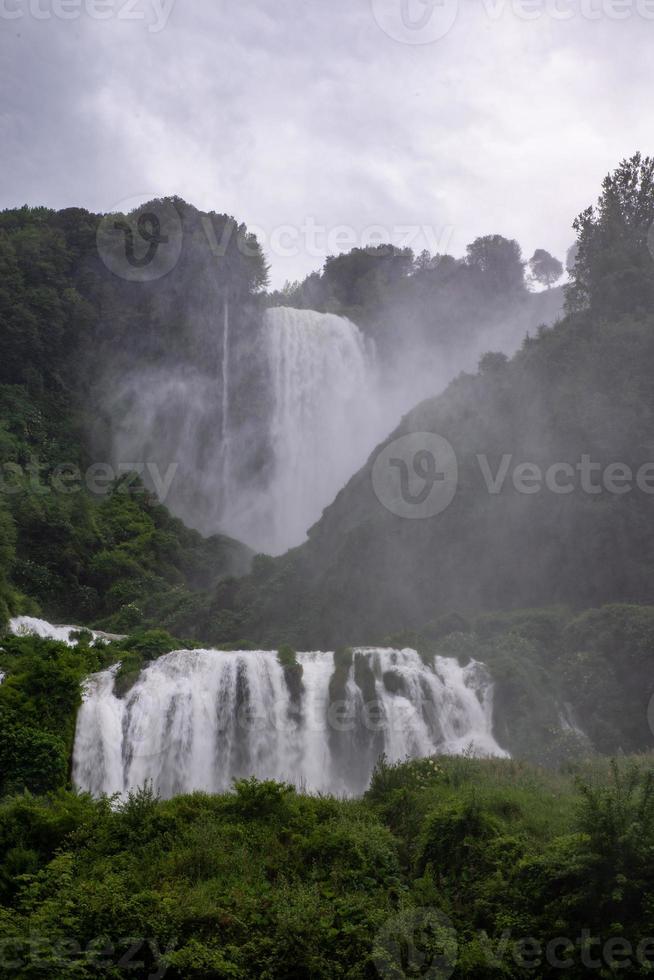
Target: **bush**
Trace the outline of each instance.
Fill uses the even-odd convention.
[[[66,784],[68,770],[68,747],[61,737],[43,731],[38,728],[19,724],[0,709],[0,798],[10,794],[27,790],[33,793],[46,793]]]

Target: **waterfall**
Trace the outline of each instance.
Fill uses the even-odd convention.
[[[223,315],[222,381],[221,445],[222,457],[222,477],[223,499],[228,502],[230,498],[230,476],[231,460],[230,456],[231,444],[230,419],[230,334],[229,301],[225,296]]]
[[[89,677],[78,716],[73,761],[74,784],[96,795],[128,792],[148,782],[163,797],[194,790],[227,791],[235,778],[253,776],[290,782],[306,791],[354,795],[363,792],[381,752],[392,761],[444,753],[506,756],[493,737],[493,686],[485,666],[473,660],[463,668],[457,661],[437,657],[427,665],[413,649],[362,648],[354,650],[348,663],[328,652],[299,653],[296,660],[302,669],[301,681],[290,682],[274,651],[179,651],[161,657],[146,668],[130,691],[121,698],[114,691],[116,667]]]
[[[271,518],[271,536],[266,549],[273,553],[280,553],[304,540],[307,531],[338,492],[365,461],[369,452],[381,435],[375,409],[374,384],[374,349],[351,321],[335,315],[281,307],[267,310],[264,327],[265,345],[270,366],[273,405],[270,436],[273,464],[272,479],[266,496]]]
[[[287,308],[268,309],[255,337],[244,338],[242,325],[226,297],[211,323],[198,333],[188,363],[170,359],[148,369],[134,369],[104,385],[103,408],[111,419],[112,461],[119,464],[154,461],[164,473],[172,463],[179,469],[165,502],[176,516],[205,534],[225,532],[258,550],[278,555],[305,540],[307,531],[391,426],[395,414],[381,422],[374,347],[351,321],[335,315]],[[259,373],[254,381],[250,372],[255,362]]]
[[[26,636],[30,635],[65,643],[73,648],[78,642],[73,635],[81,630],[92,635],[92,646],[97,641],[112,641],[126,639],[123,634],[114,634],[96,630],[89,630],[85,627],[62,625],[54,625],[44,620],[30,616],[18,616],[11,619],[8,624],[9,632],[18,636]]]

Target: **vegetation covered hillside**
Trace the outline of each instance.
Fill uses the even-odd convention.
[[[381,762],[363,801],[301,796],[285,785],[247,780],[237,783],[234,794],[213,797],[197,794],[162,802],[143,791],[118,806],[65,792],[39,798],[10,796],[0,804],[0,939],[4,974],[34,980],[45,978],[139,977],[324,980],[393,980],[409,976],[481,980],[531,977],[646,976],[652,971],[651,902],[654,837],[654,803],[650,756],[615,763],[580,763],[566,773],[550,774],[507,760],[427,759],[391,767]]]
[[[578,219],[578,255],[566,316],[553,327],[528,338],[513,359],[492,352],[482,358],[477,375],[460,375],[442,395],[418,405],[348,484],[311,530],[308,543],[276,561],[258,561],[252,576],[237,589],[233,603],[246,635],[254,637],[284,631],[288,641],[302,647],[364,642],[404,629],[419,629],[446,612],[473,615],[486,611],[558,604],[582,608],[609,602],[651,603],[654,572],[653,474],[654,372],[654,312],[650,299],[654,281],[654,263],[647,238],[654,219],[653,161],[636,156],[606,180],[598,207]],[[455,494],[448,507],[425,519],[406,519],[381,502],[372,471],[385,446],[400,457],[405,434],[436,433],[451,444],[459,468]],[[398,488],[403,465],[412,479],[411,494],[429,493],[432,485],[421,477],[420,439],[407,457],[393,463]]]
[[[253,239],[244,253],[237,243],[248,235],[226,216],[202,215],[179,199],[158,203],[171,209],[184,244],[178,264],[160,288],[160,282],[131,282],[113,273],[99,254],[97,240],[102,217],[75,208],[60,212],[28,207],[0,214],[0,623],[13,611],[40,608],[46,616],[85,624],[109,619],[119,631],[148,618],[162,604],[180,603],[194,591],[208,588],[224,575],[243,573],[251,560],[248,550],[223,536],[206,541],[176,520],[126,472],[112,467],[100,392],[110,370],[115,378],[126,365],[178,354],[191,342],[198,318],[188,304],[187,289],[198,301],[200,283],[207,308],[229,293],[247,318],[247,303],[265,281],[266,267]],[[218,236],[235,226],[225,254],[217,262],[208,245],[207,226]]]

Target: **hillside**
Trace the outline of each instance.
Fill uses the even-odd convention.
[[[413,975],[508,980],[533,975],[536,961],[539,978],[587,978],[591,962],[606,975],[646,975],[651,969],[650,910],[654,837],[650,755],[616,764],[581,762],[565,773],[546,773],[510,760],[424,759],[393,767],[381,762],[363,801],[304,796],[281,784],[241,779],[229,795],[194,794],[160,802],[144,791],[117,805],[62,791],[53,797],[12,797],[0,802],[0,939],[21,977],[36,980],[44,976],[95,978],[99,972],[114,976],[189,978],[297,978],[301,980],[366,980]]]
[[[486,356],[477,375],[457,378],[442,396],[422,403],[404,419],[387,444],[409,433],[436,433],[449,441],[458,459],[458,489],[448,509],[428,519],[410,520],[390,512],[376,497],[371,470],[385,443],[374,451],[365,467],[352,479],[312,529],[308,543],[263,570],[256,583],[270,590],[254,614],[256,627],[270,629],[287,621],[289,610],[302,610],[292,620],[296,643],[358,642],[409,627],[418,628],[446,611],[466,613],[561,603],[582,607],[609,601],[651,602],[654,565],[654,532],[651,522],[651,493],[640,491],[635,478],[639,468],[652,460],[650,444],[654,406],[654,316],[624,317],[610,323],[595,322],[585,314],[572,314],[552,329],[527,342],[510,363],[501,356]],[[544,473],[555,462],[581,467],[585,455],[593,464],[592,492],[584,491],[581,472],[575,469],[571,492],[560,493],[543,485],[539,492],[519,493],[512,480],[516,465],[536,463]],[[599,479],[611,463],[626,463],[633,473],[631,493],[610,493]],[[496,476],[505,456],[511,461],[500,493],[489,493],[483,473]],[[477,456],[487,459],[487,472]]]
[[[205,216],[176,199],[171,203],[186,247],[175,276],[166,280],[166,301],[155,283],[133,283],[113,274],[99,255],[97,241],[102,217],[79,209],[56,212],[43,208],[25,208],[0,213],[0,492],[0,624],[11,612],[40,610],[49,617],[87,624],[108,621],[119,631],[138,623],[156,622],[161,609],[188,604],[194,593],[210,587],[225,575],[241,574],[249,568],[250,550],[220,534],[207,539],[187,528],[147,491],[141,478],[151,475],[144,456],[114,459],[108,439],[103,394],[127,365],[144,358],[151,364],[189,344],[199,317],[180,308],[182,290],[202,284],[205,296],[219,297],[226,288],[240,298],[247,318],[247,302],[266,274],[261,257],[232,259],[236,241],[218,269],[212,265],[201,220],[214,221],[217,230],[233,221],[225,216]],[[140,477],[129,474],[140,458]],[[165,482],[169,475],[165,468],[155,475]]]
[[[257,559],[252,575],[219,601],[229,602],[241,634],[255,639],[279,636],[300,647],[372,642],[398,630],[420,629],[443,614],[465,614],[560,604],[579,609],[608,602],[651,603],[654,566],[654,532],[651,520],[653,460],[651,438],[654,404],[654,265],[647,241],[654,215],[653,162],[636,155],[606,179],[598,205],[577,218],[578,256],[564,317],[552,327],[539,329],[510,360],[499,352],[482,356],[477,374],[460,374],[441,395],[419,404],[374,452],[309,532],[309,542],[277,560]],[[438,493],[438,465],[420,433],[449,442],[451,502],[418,520],[399,505],[403,467],[409,497]],[[424,467],[431,461],[435,470],[430,484]],[[406,460],[404,438],[415,434]]]

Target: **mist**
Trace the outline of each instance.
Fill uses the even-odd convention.
[[[177,473],[164,503],[185,523],[207,535],[222,533],[238,539],[257,552],[278,555],[301,544],[321,514],[407,412],[424,399],[440,393],[460,372],[476,372],[480,357],[491,350],[511,356],[529,333],[555,320],[562,310],[562,290],[530,291],[520,250],[515,242],[507,268],[502,251],[510,244],[499,235],[480,240],[489,251],[480,262],[380,246],[328,258],[320,271],[278,292],[243,293],[238,287],[238,270],[246,259],[237,251],[218,258],[200,235],[194,246],[193,262],[182,262],[156,284],[152,310],[157,321],[173,306],[181,307],[185,344],[153,353],[151,341],[140,347],[126,337],[130,355],[107,350],[98,384],[102,434],[113,465],[146,460]]]

